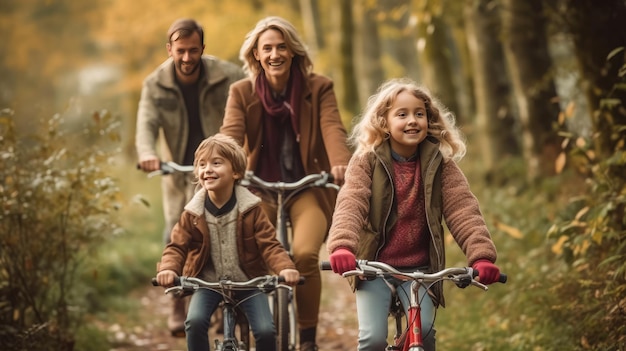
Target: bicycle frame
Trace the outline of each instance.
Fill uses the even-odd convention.
[[[363,260],[356,259],[356,269],[342,273],[344,277],[356,276],[368,279],[388,277],[392,276],[412,280],[411,285],[410,303],[406,320],[407,325],[405,332],[401,333],[402,328],[401,317],[403,313],[399,312],[394,317],[396,321],[396,335],[394,335],[394,344],[387,346],[386,350],[419,351],[424,351],[422,326],[421,321],[421,309],[419,295],[419,289],[422,284],[427,290],[434,284],[440,281],[451,281],[461,288],[473,285],[487,291],[488,287],[474,279],[480,273],[469,267],[458,267],[446,268],[436,273],[425,273],[420,271],[408,272],[402,272],[387,264],[382,262]],[[325,270],[331,270],[330,262],[325,261],[320,263],[320,269]],[[507,275],[501,272],[499,282],[503,283],[507,282]],[[394,292],[392,307],[398,297]],[[390,307],[390,314],[394,311]]]
[[[332,183],[332,176],[328,173],[311,174],[304,177],[298,181],[292,183],[282,182],[267,182],[260,178],[254,175],[253,171],[247,171],[240,184],[247,187],[253,187],[276,194],[276,232],[277,238],[293,259],[293,254],[289,229],[289,216],[287,210],[287,204],[298,194],[307,189],[315,187],[327,187],[334,188],[338,190],[338,186]],[[278,345],[277,350],[282,351],[295,351],[298,340],[298,333],[296,317],[296,307],[292,290],[288,292],[280,289],[272,295],[270,302],[274,313],[276,326],[278,333]],[[284,324],[286,321],[288,325]]]

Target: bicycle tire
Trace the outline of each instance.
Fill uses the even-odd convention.
[[[290,296],[290,292],[286,289],[277,289],[275,296],[275,312],[274,317],[277,334],[277,351],[290,351],[290,316],[289,312]]]

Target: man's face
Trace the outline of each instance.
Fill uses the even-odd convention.
[[[182,80],[188,79],[198,72],[204,47],[201,42],[200,36],[197,32],[193,32],[191,36],[185,37],[178,37],[178,39],[167,44],[168,55],[173,58],[178,78]],[[177,37],[178,33],[174,33],[173,38]]]

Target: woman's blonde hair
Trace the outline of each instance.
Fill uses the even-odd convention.
[[[283,37],[288,48],[295,56],[292,64],[298,64],[303,76],[307,77],[313,68],[313,63],[310,57],[306,46],[293,25],[283,18],[276,16],[271,16],[262,19],[256,24],[255,28],[247,34],[240,50],[239,58],[243,63],[243,68],[246,74],[251,78],[253,83],[256,81],[256,77],[263,71],[261,64],[256,59],[254,55],[254,50],[257,46],[260,35],[270,29],[277,30],[282,33]]]
[[[194,155],[194,171],[197,171],[199,160],[206,159],[214,152],[231,162],[232,166],[233,172],[241,177],[245,175],[247,164],[247,156],[245,150],[231,137],[220,133],[218,133],[203,140],[197,148]]]
[[[389,128],[387,122],[387,115],[400,92],[409,92],[423,101],[426,107],[428,124],[428,135],[432,136],[439,140],[439,147],[446,161],[451,159],[459,160],[465,155],[466,147],[460,130],[456,127],[454,115],[424,88],[408,78],[391,79],[382,84],[374,95],[369,98],[365,109],[361,117],[353,127],[348,141],[355,147],[355,155],[375,150],[385,139],[389,138]]]

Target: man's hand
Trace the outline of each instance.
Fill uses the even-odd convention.
[[[145,156],[140,158],[138,164],[138,165],[142,171],[146,172],[150,172],[155,171],[160,169],[160,164],[161,164],[160,160],[157,156],[153,156],[151,155],[149,156]]]

